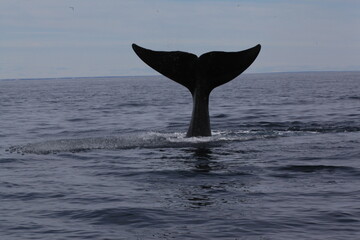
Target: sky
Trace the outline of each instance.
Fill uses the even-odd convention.
[[[246,0],[101,0],[0,0],[0,79],[76,77],[156,75],[157,73],[142,62],[134,53],[131,47],[132,43],[155,50],[171,51],[178,50],[189,52],[199,55],[211,51],[240,51],[261,44],[262,49],[257,59],[246,72],[251,73],[306,71],[360,71],[360,0]]]

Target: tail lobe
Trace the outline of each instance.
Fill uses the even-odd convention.
[[[139,57],[141,59],[149,66],[163,75],[180,84],[186,87],[192,92],[195,86],[194,76],[196,75],[196,66],[198,57],[195,55],[190,53],[178,51],[172,51],[168,52],[162,51],[154,51],[149,49],[143,48],[135,44],[132,44],[132,48]]]

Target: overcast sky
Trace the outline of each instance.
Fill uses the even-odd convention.
[[[192,52],[198,55],[212,50],[237,51],[249,48],[259,43],[263,46],[259,57],[246,72],[263,72],[360,70],[360,0],[250,0],[246,1],[234,0],[80,0],[0,0],[0,79],[15,78],[103,76],[150,75],[157,73],[142,63],[133,52],[131,46],[133,42],[150,49],[159,50],[179,50]]]

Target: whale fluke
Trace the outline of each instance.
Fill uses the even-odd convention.
[[[200,136],[211,136],[209,113],[208,108],[209,96],[212,90],[217,87],[230,81],[235,78],[248,68],[254,61],[260,52],[261,46],[259,44],[252,48],[243,51],[235,52],[227,52],[215,51],[206,53],[198,57],[191,53],[176,51],[155,51],[141,47],[133,43],[132,47],[136,54],[148,65],[163,75],[184,86],[191,92],[193,99],[193,109],[191,122],[187,133],[187,137]]]

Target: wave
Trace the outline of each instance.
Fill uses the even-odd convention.
[[[282,171],[297,172],[307,173],[320,172],[324,172],[322,171],[328,172],[343,171],[341,172],[351,173],[359,175],[359,173],[355,168],[346,166],[342,166],[322,165],[289,165],[287,166],[278,168],[278,170]]]
[[[185,138],[186,134],[181,132],[169,133],[152,132],[125,134],[114,136],[106,136],[69,139],[60,139],[50,140],[13,146],[6,150],[11,153],[29,154],[50,154],[62,152],[79,152],[99,149],[110,150],[145,148],[172,148],[195,147],[214,147],[231,142],[247,141],[274,138],[280,137],[295,136],[314,134],[356,132],[360,132],[360,126],[353,122],[333,123],[321,123],[314,122],[306,123],[298,121],[290,122],[261,122],[246,124],[236,127],[244,130],[213,131],[211,137],[197,137]]]
[[[142,148],[172,148],[195,147],[201,147],[202,145],[215,147],[229,142],[246,141],[279,137],[296,134],[297,133],[286,131],[213,131],[211,137],[196,137],[186,138],[184,133],[167,133],[151,132],[116,136],[94,137],[71,139],[67,139],[49,140],[40,142],[11,146],[6,150],[11,153],[28,154],[54,154],[62,152],[70,152],[72,153],[93,150],[116,150]]]
[[[351,132],[359,132],[360,128],[359,123],[354,121],[336,122],[337,123],[331,122],[303,122],[299,121],[279,122],[268,122],[262,121],[264,122],[256,122],[247,124],[241,127],[253,129],[258,129],[262,130],[264,129],[276,131],[304,132],[325,133],[330,133]]]
[[[139,225],[143,226],[156,224],[158,225],[162,223],[164,224],[166,222],[158,221],[156,216],[161,215],[167,215],[167,212],[163,210],[158,210],[142,208],[128,208],[118,207],[116,208],[92,209],[61,210],[57,211],[50,211],[43,213],[44,217],[68,218],[78,220],[91,222],[92,224],[99,225],[107,225],[111,224],[122,225]]]

